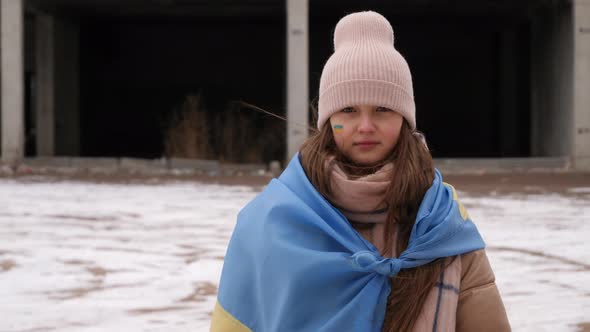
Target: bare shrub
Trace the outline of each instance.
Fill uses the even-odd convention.
[[[218,128],[221,134],[219,148],[219,153],[221,161],[236,163],[265,163],[276,158],[283,151],[285,130],[285,122],[244,106],[237,102],[232,102],[226,107],[221,122],[223,128]]]
[[[207,114],[202,105],[201,96],[198,94],[191,94],[186,96],[181,108],[173,113],[172,120],[165,133],[165,155],[169,158],[175,157],[176,158],[207,159],[212,157],[211,146],[209,140],[209,127],[207,121]]]

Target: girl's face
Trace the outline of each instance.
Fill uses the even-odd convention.
[[[398,113],[390,109],[382,107],[367,105],[359,105],[348,107],[334,114],[330,118],[330,122],[335,142],[339,150],[348,158],[359,165],[370,166],[375,164],[383,160],[393,151],[398,141],[403,121],[403,117]]]

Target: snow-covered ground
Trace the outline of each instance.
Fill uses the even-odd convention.
[[[255,195],[260,188],[183,183],[103,184],[84,182],[55,182],[48,178],[29,178],[25,180],[0,179],[0,332],[47,331],[190,331],[195,332],[208,331],[210,312],[213,307],[225,249],[239,209]],[[565,194],[472,195],[460,191],[460,197],[488,243],[488,251],[514,331],[575,331],[581,323],[590,323],[590,188],[574,188]]]

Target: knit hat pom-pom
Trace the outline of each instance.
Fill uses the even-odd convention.
[[[371,11],[364,11],[366,12],[357,13],[346,16],[339,21],[334,33],[334,49],[337,50],[342,46],[351,43],[356,44],[370,41],[389,45],[393,47],[394,41],[394,35],[392,27],[385,17],[378,13]]]

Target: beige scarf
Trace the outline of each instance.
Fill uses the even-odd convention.
[[[387,164],[373,174],[354,179],[345,172],[334,159],[328,161],[331,171],[331,194],[328,198],[336,208],[338,208],[351,224],[365,239],[371,243],[386,257],[395,257],[399,254],[395,250],[397,229],[392,229],[394,241],[392,248],[384,248],[384,233],[387,214],[387,206],[384,199],[394,168],[392,164]],[[430,331],[455,331],[456,313],[460,286],[461,266],[461,259],[455,259],[453,263],[445,269],[439,282],[430,292],[419,316],[413,331],[417,332]]]
[[[328,198],[336,208],[338,208],[341,212],[361,235],[376,247],[380,252],[385,253],[394,254],[389,251],[384,251],[384,231],[387,214],[387,206],[383,200],[390,182],[393,165],[387,164],[376,172],[366,176],[355,179],[346,174],[336,161],[330,159],[329,163],[331,168],[331,196]]]

